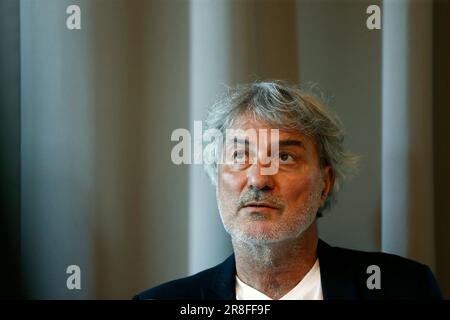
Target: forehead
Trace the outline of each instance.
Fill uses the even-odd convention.
[[[297,129],[284,129],[279,126],[260,119],[258,119],[248,114],[244,114],[239,116],[235,119],[229,129],[237,129],[245,131],[249,129],[253,129],[256,130],[256,136],[259,136],[259,129],[266,129],[269,134],[270,129],[279,129],[279,141],[288,139],[291,140],[301,140],[305,144],[314,144],[314,139],[310,136],[304,133]],[[252,139],[251,135],[249,138]]]

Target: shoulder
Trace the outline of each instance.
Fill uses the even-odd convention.
[[[356,250],[326,245],[327,246],[326,251],[330,254],[335,258],[342,258],[349,262],[353,265],[366,265],[369,263],[378,264],[384,266],[389,266],[389,268],[400,269],[406,271],[413,271],[411,272],[419,271],[425,268],[429,268],[427,266],[416,261],[393,254],[381,252],[372,252]]]
[[[163,300],[168,299],[201,299],[201,289],[213,278],[217,268],[217,266],[203,271],[191,276],[170,281],[144,291],[138,294],[133,298],[136,300],[161,299]]]
[[[231,273],[235,270],[227,270],[234,268],[234,255],[232,255],[223,262],[213,267],[190,276],[167,282],[146,290],[134,296],[134,300],[148,300],[152,299],[165,300],[177,300],[184,299],[201,300],[209,298],[206,296],[212,290],[218,281],[229,273]]]
[[[325,260],[325,272],[329,269],[330,261],[343,264],[351,273],[358,289],[359,293],[367,297],[397,298],[441,298],[441,294],[438,286],[433,274],[428,266],[419,262],[393,254],[378,252],[368,252],[335,247],[322,243],[321,245],[322,255]],[[368,290],[367,286],[367,282],[377,277],[381,290]]]

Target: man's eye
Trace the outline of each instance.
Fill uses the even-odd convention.
[[[294,162],[294,158],[290,155],[287,153],[281,153],[280,152],[279,157],[280,162],[285,163],[292,163]]]

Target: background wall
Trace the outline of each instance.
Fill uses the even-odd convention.
[[[0,178],[0,252],[2,252],[2,263],[0,263],[0,298],[6,298],[11,297],[16,298],[21,296],[20,279],[20,162],[20,42],[19,2],[15,0],[0,1],[0,28],[2,35],[0,42]]]
[[[187,2],[143,1],[95,1],[77,2],[82,10],[82,30],[70,31],[65,28],[65,8],[74,1],[47,0],[38,1],[21,1],[22,88],[22,259],[29,296],[35,298],[128,298],[146,286],[173,277],[186,275],[188,260],[188,168],[174,166],[170,159],[171,144],[170,135],[173,129],[189,126],[189,6]],[[66,289],[66,267],[71,264],[79,265],[82,271],[82,291]]]
[[[446,10],[432,15],[431,2],[384,2],[382,31],[366,29],[366,6],[382,3],[363,1],[228,1],[62,0],[19,1],[8,0],[9,8],[16,13],[16,27],[11,30],[9,41],[18,41],[18,23],[20,19],[20,65],[6,62],[12,74],[0,73],[8,79],[21,79],[20,96],[12,94],[5,105],[16,107],[8,119],[17,119],[8,128],[8,132],[17,132],[2,147],[13,155],[18,135],[17,104],[21,104],[21,212],[16,205],[7,209],[17,230],[20,212],[20,237],[9,236],[15,246],[20,247],[25,296],[33,298],[130,298],[134,293],[167,280],[191,274],[222,261],[231,251],[228,237],[222,229],[215,202],[214,191],[199,165],[175,166],[170,159],[172,131],[177,128],[192,128],[193,121],[202,119],[206,108],[226,86],[257,79],[278,78],[305,83],[312,81],[320,85],[347,127],[347,146],[362,156],[360,174],[344,187],[337,204],[319,223],[321,237],[335,245],[365,250],[383,250],[414,258],[435,267],[442,286],[448,291],[448,241],[445,231],[450,211],[445,206],[445,137],[445,110],[448,94],[445,67],[431,74],[433,45],[428,39],[434,34],[434,65],[447,66],[442,26]],[[82,271],[82,290],[66,290],[66,266],[78,264]],[[82,11],[82,29],[71,31],[65,27],[68,4],[78,4]],[[13,169],[19,155],[5,162]],[[7,62],[14,62],[14,51],[10,51]],[[424,170],[418,175],[413,174],[418,165]],[[17,169],[11,181],[19,183]],[[2,82],[2,99],[8,94]],[[435,87],[430,86],[432,75]]]
[[[324,218],[319,220],[319,231],[322,238],[338,246],[343,246],[361,250],[381,250],[381,128],[381,93],[382,61],[381,57],[382,39],[382,30],[368,30],[366,26],[366,8],[371,4],[381,5],[381,1],[297,1],[297,15],[299,66],[300,81],[305,82],[314,82],[322,87],[329,101],[345,125],[347,132],[346,146],[361,157],[359,172],[349,183],[345,184],[332,211],[325,214]]]
[[[384,3],[383,71],[382,164],[382,249],[423,262],[434,268],[435,264],[434,232],[433,145],[432,52],[432,3],[428,1],[393,1]]]
[[[450,44],[447,38],[446,34],[450,27],[450,2],[439,0],[434,2],[433,11],[433,95],[434,102],[433,104],[434,116],[434,178],[435,220],[436,267],[437,275],[442,290],[445,294],[447,299],[450,299],[450,260],[450,243],[448,233],[450,222],[450,204],[448,200],[450,197],[450,151],[448,138],[450,135],[450,127],[448,123],[450,116]]]

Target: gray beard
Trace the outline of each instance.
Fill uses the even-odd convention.
[[[264,269],[270,268],[271,269],[274,265],[274,256],[276,253],[276,246],[273,246],[265,244],[260,244],[244,241],[240,239],[232,238],[232,242],[234,250],[241,252],[245,252],[245,256],[251,261],[259,268]]]
[[[261,257],[262,262],[272,256],[271,251],[275,247],[274,245],[284,240],[295,239],[301,237],[303,233],[307,230],[316,219],[317,211],[316,206],[318,199],[315,199],[315,195],[311,194],[306,202],[299,211],[298,219],[294,221],[291,225],[283,225],[273,231],[276,234],[262,234],[257,236],[253,235],[253,236],[248,235],[246,231],[241,229],[240,226],[232,222],[229,224],[225,223],[222,213],[220,215],[226,232],[230,234],[234,245],[243,249],[255,257]],[[219,203],[219,210],[221,207]]]

